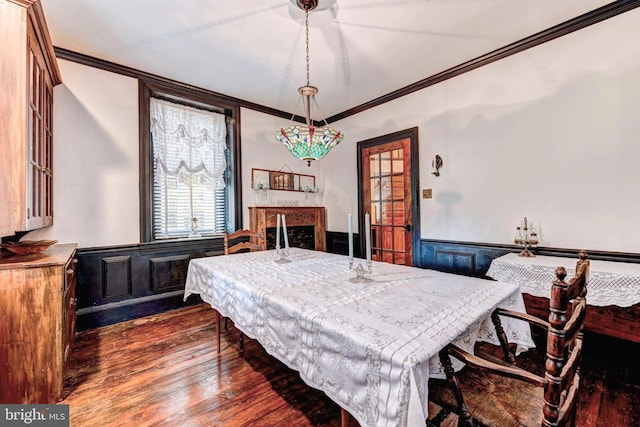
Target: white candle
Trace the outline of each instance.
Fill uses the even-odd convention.
[[[370,221],[370,217],[369,213],[365,213],[365,230],[366,236],[365,234],[366,244],[366,257],[367,261],[371,261],[371,238]]]
[[[277,221],[276,240],[276,250],[279,250],[280,248],[280,214],[277,214]]]
[[[352,219],[352,215],[350,212],[348,215],[348,234],[349,254],[349,261],[353,261],[353,240]]]
[[[287,231],[285,216],[286,215],[282,214],[282,221],[284,237],[285,249],[288,250],[289,248],[288,238]]]

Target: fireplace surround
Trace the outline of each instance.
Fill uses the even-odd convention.
[[[307,248],[322,251],[326,251],[325,230],[325,208],[320,206],[255,206],[249,207],[250,215],[250,230],[261,232],[267,237],[267,248],[272,248],[274,244],[269,242],[269,236],[275,236],[276,218],[277,214],[284,214],[286,217],[286,222],[288,230],[288,234],[291,246]],[[309,226],[313,227],[313,242],[307,242],[308,238],[304,237],[310,234]],[[301,237],[299,242],[296,241],[297,236]]]

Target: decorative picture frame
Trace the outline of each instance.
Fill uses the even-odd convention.
[[[313,192],[315,188],[315,176],[295,173],[290,171],[280,171],[252,168],[252,189],[282,190],[286,191]]]

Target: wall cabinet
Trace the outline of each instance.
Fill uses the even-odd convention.
[[[52,245],[43,253],[23,256],[16,255],[0,257],[0,385],[0,403],[54,403],[61,400],[64,381],[64,369],[70,354],[75,335],[76,298],[75,293],[76,281],[75,244]]]
[[[5,210],[0,217],[0,236],[12,235],[17,231],[27,231],[51,225],[53,221],[53,166],[52,162],[53,96],[53,87],[62,81],[40,2],[25,0],[0,0],[0,64],[0,94],[0,169],[2,173],[0,180],[0,205]]]

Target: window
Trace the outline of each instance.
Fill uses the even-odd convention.
[[[224,114],[195,108],[152,97],[150,101],[150,124],[152,145],[153,171],[153,239],[220,234],[224,232],[225,204],[225,188],[224,173],[226,169],[226,123]]]
[[[239,156],[236,125],[238,109],[204,91],[146,81],[141,83],[140,97],[141,141],[141,242],[202,236],[211,237],[222,234],[227,229],[235,229],[238,222],[235,212],[241,212],[235,189],[240,188],[239,179],[234,172]]]

